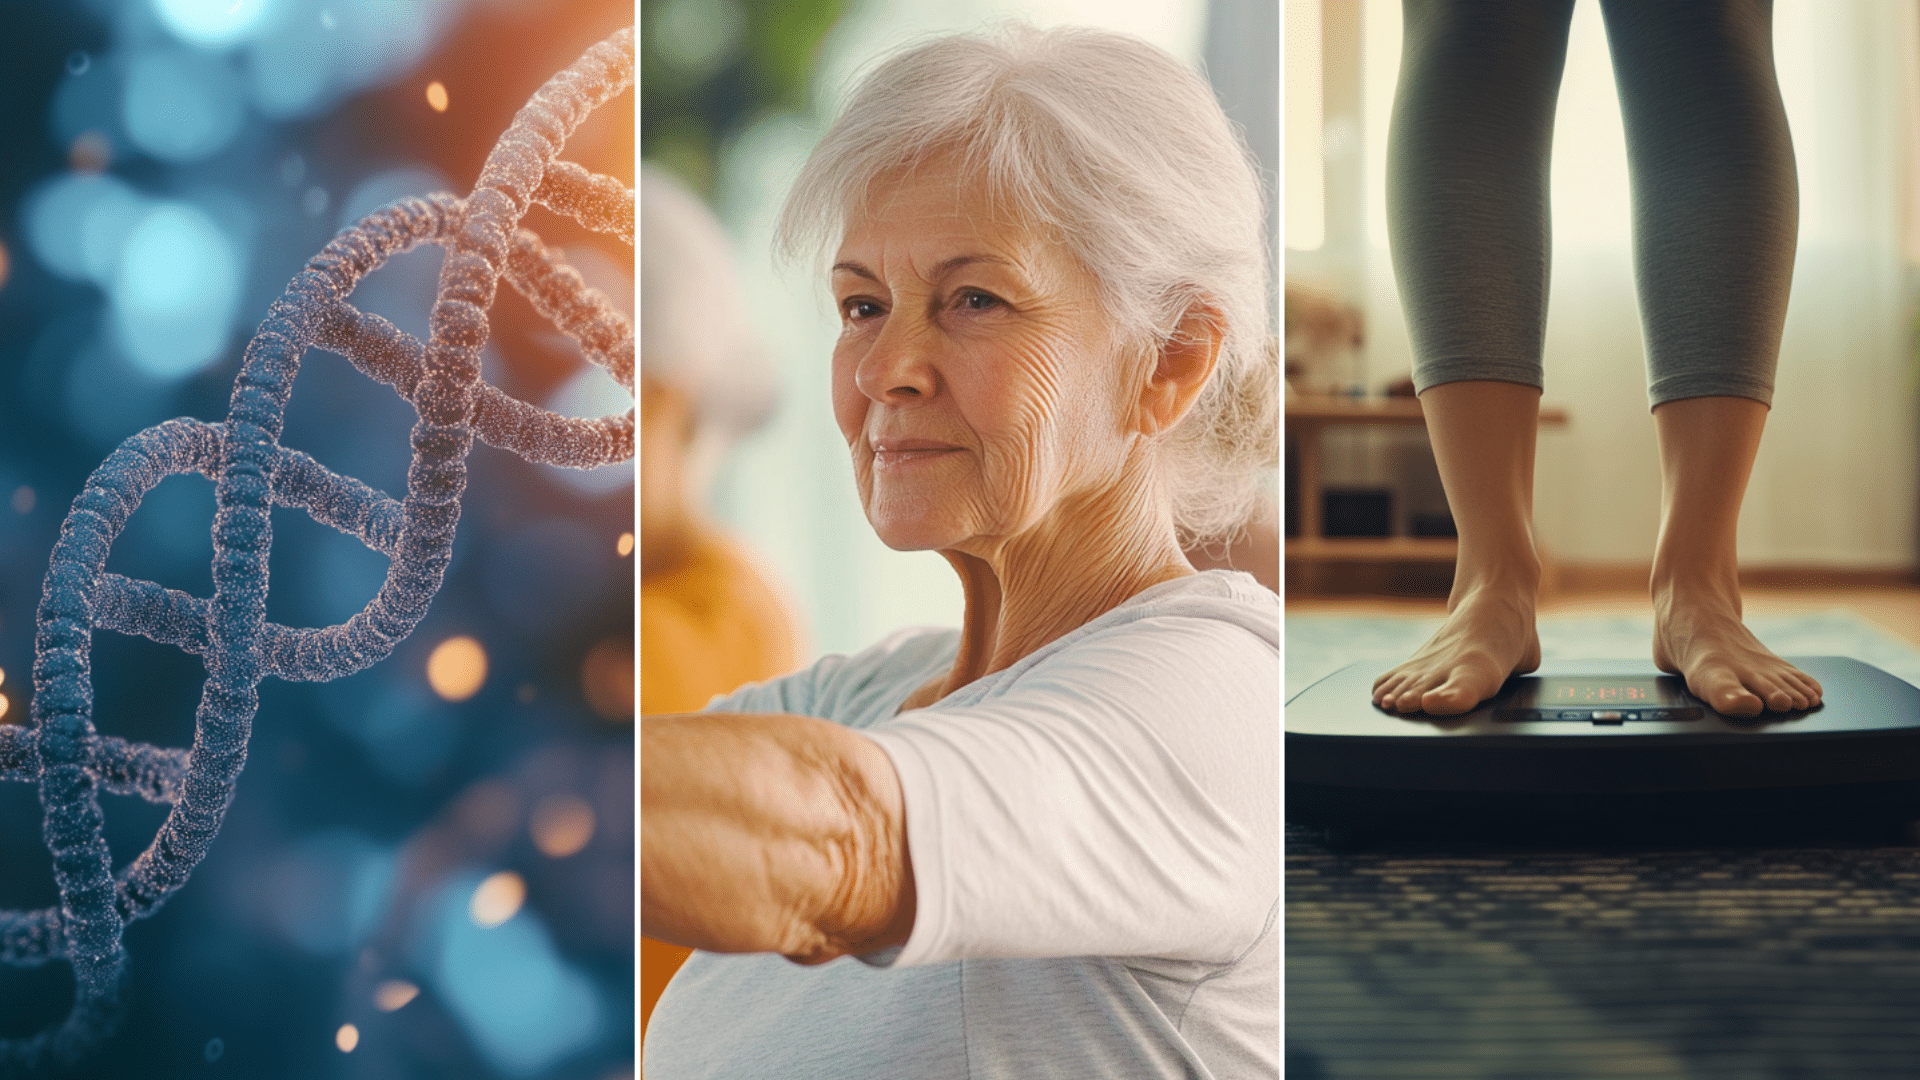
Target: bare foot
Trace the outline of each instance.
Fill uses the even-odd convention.
[[[1459,592],[1446,621],[1412,658],[1381,676],[1374,684],[1374,704],[1387,710],[1443,716],[1463,714],[1495,694],[1509,676],[1535,670],[1542,656],[1534,620],[1537,578],[1530,581],[1508,581],[1469,587]]]
[[[1730,716],[1757,716],[1764,710],[1782,712],[1807,709],[1822,702],[1821,684],[1765,648],[1742,623],[1737,588],[1655,588],[1655,624],[1653,658],[1659,669],[1684,676],[1690,693],[1718,712]]]

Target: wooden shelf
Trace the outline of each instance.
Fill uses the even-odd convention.
[[[1285,554],[1288,559],[1307,559],[1319,561],[1451,562],[1457,555],[1457,541],[1451,538],[1424,538],[1402,537],[1372,538],[1348,537],[1294,537],[1286,540]]]
[[[1309,595],[1317,590],[1319,565],[1335,562],[1450,563],[1457,557],[1457,542],[1450,538],[1349,538],[1320,536],[1321,518],[1320,438],[1327,427],[1342,425],[1385,426],[1424,426],[1424,414],[1418,398],[1360,398],[1321,396],[1295,396],[1284,402],[1287,432],[1298,470],[1299,519],[1302,535],[1285,541],[1285,556],[1297,572],[1289,578],[1290,587]],[[1542,407],[1538,418],[1541,427],[1563,427],[1570,421],[1566,408]],[[1540,551],[1543,563],[1548,561],[1546,551]]]
[[[1424,415],[1418,398],[1360,398],[1301,395],[1285,401],[1285,417],[1290,426],[1303,423],[1313,428],[1338,423],[1373,425],[1424,425]],[[1544,405],[1540,411],[1540,425],[1544,427],[1562,427],[1568,423],[1567,409]]]

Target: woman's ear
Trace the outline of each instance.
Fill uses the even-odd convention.
[[[1176,425],[1186,414],[1214,371],[1222,344],[1224,320],[1219,308],[1205,301],[1197,301],[1188,307],[1170,335],[1156,347],[1153,367],[1143,385],[1135,418],[1135,430],[1149,436],[1161,434]]]

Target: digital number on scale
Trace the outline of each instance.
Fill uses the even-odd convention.
[[[1625,686],[1563,685],[1558,687],[1549,700],[1556,703],[1574,703],[1652,701],[1656,698],[1647,688],[1640,686]]]

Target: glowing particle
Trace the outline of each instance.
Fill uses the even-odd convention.
[[[4,289],[10,273],[10,263],[8,253],[4,243],[0,243],[0,289]]]
[[[0,685],[4,685],[5,679],[5,673],[4,669],[0,669]]]
[[[36,492],[31,486],[22,485],[13,492],[11,498],[11,505],[15,512],[23,515],[31,513],[37,502]]]
[[[519,911],[525,900],[525,881],[518,873],[511,871],[499,871],[484,879],[474,892],[469,905],[469,915],[476,926],[490,928],[504,923]]]
[[[206,1061],[211,1062],[217,1061],[224,1053],[224,1043],[221,1038],[213,1037],[204,1045],[203,1054]]]
[[[77,50],[70,53],[66,59],[65,68],[70,75],[77,76],[85,74],[91,66],[91,57],[84,51]]]
[[[326,211],[330,204],[330,196],[324,187],[312,186],[305,191],[302,197],[302,208],[310,216],[317,216]]]
[[[128,140],[145,152],[169,162],[180,163],[203,160],[217,153],[239,135],[245,123],[247,92],[241,75],[230,63],[198,49],[160,48],[137,50],[130,55],[122,78],[120,109],[121,130]]]
[[[447,639],[434,648],[427,661],[426,672],[429,685],[443,699],[454,702],[464,701],[476,694],[485,682],[488,664],[487,655],[482,645],[471,637],[462,635]]]
[[[226,352],[229,328],[237,321],[242,297],[244,255],[233,237],[200,208],[186,202],[166,201],[153,203],[136,220],[125,238],[109,288],[114,331],[126,358],[143,373],[160,380],[177,381],[203,370]]]
[[[635,539],[633,532],[623,532],[619,537],[616,543],[617,554],[621,557],[628,556],[634,551]]]
[[[535,805],[530,824],[530,830],[535,843],[541,852],[551,858],[565,858],[582,850],[592,838],[596,823],[593,809],[586,801],[573,794],[555,794],[543,798]]]
[[[419,994],[419,988],[414,984],[405,980],[391,979],[382,982],[375,991],[375,1004],[381,1011],[388,1012],[396,1011],[408,1004]]]
[[[607,638],[591,648],[583,662],[581,670],[581,688],[587,703],[596,715],[608,721],[630,720],[634,713],[634,695],[635,673],[632,641],[627,639]]]
[[[437,112],[445,112],[450,104],[447,91],[443,84],[437,80],[429,83],[426,88],[425,93],[426,100],[432,109]]]
[[[248,39],[258,28],[269,6],[268,0],[154,0],[153,5],[163,24],[179,39],[201,49],[221,49]]]
[[[4,719],[9,711],[10,705],[8,698],[4,693],[0,693],[0,719]]]
[[[351,1053],[359,1043],[360,1033],[353,1023],[342,1024],[335,1034],[335,1044],[342,1053]]]
[[[104,172],[111,162],[112,154],[111,144],[104,134],[96,130],[86,130],[76,136],[69,147],[69,165],[76,172],[94,174]]]
[[[319,16],[320,23],[323,29],[332,30],[337,27],[337,19],[331,9],[322,9]]]

